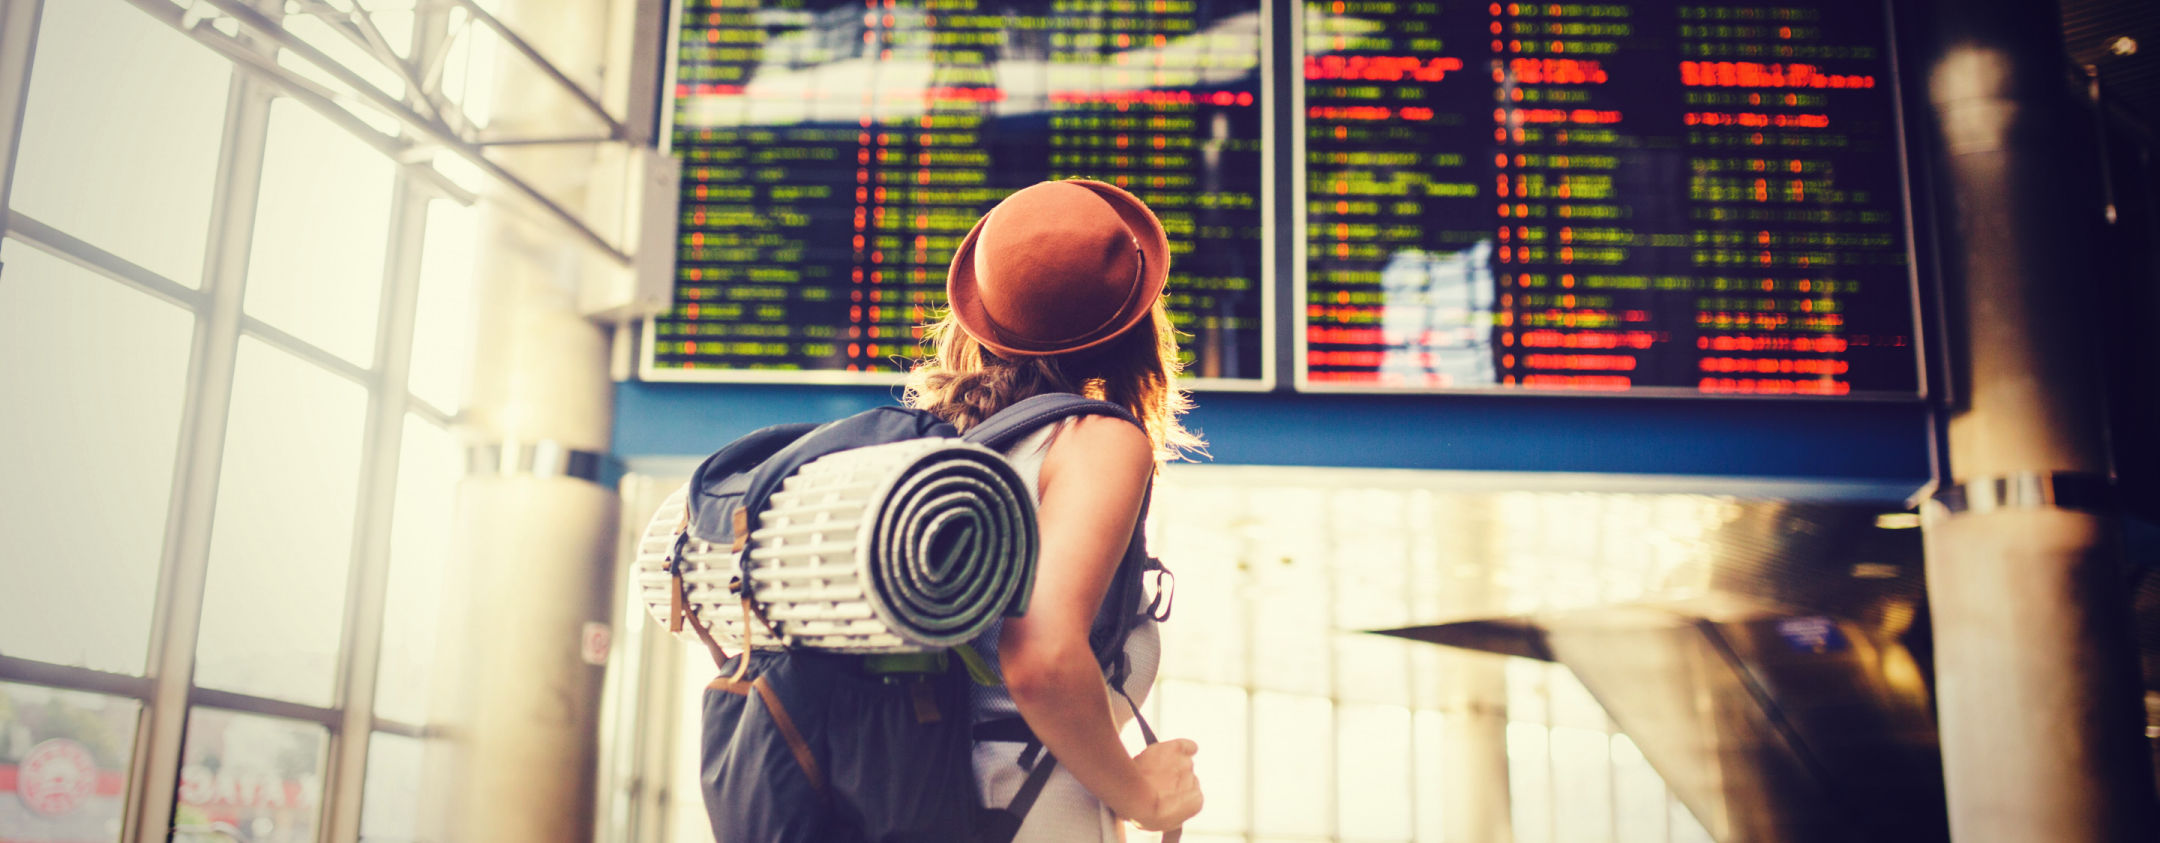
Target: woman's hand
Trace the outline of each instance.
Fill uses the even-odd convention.
[[[1197,743],[1188,739],[1170,739],[1151,745],[1134,757],[1146,793],[1152,796],[1152,804],[1144,806],[1110,806],[1121,816],[1147,831],[1163,831],[1181,826],[1202,809],[1203,797],[1191,760],[1197,751]]]

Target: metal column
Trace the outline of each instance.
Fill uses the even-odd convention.
[[[2096,309],[2103,206],[2085,137],[2093,122],[2076,105],[2055,4],[1991,0],[1930,0],[1919,62],[1935,122],[1935,167],[1953,389],[1948,425],[1949,475],[1925,509],[1927,579],[1933,613],[1940,729],[1950,827],[1957,841],[2126,841],[2150,839],[2153,800],[2117,515],[2109,504],[2110,470],[2098,350],[2089,325]]]
[[[457,604],[435,671],[441,694],[429,714],[447,738],[430,756],[421,812],[436,840],[586,843],[595,839],[601,694],[609,619],[617,598],[611,578],[621,504],[606,464],[612,414],[608,332],[578,311],[579,268],[596,250],[589,237],[564,237],[552,214],[533,218],[520,203],[483,204],[477,283],[473,379],[460,421],[473,459],[459,495],[456,571],[447,592]],[[555,66],[577,69],[602,67],[611,5],[526,3],[507,6],[508,29],[540,43]],[[565,109],[557,73],[506,75],[496,86],[492,127],[511,127],[550,137],[576,130],[590,117],[581,109]],[[491,158],[507,171],[535,174],[528,187],[575,208],[584,202],[597,163],[593,146],[536,143],[500,151]]]
[[[1444,789],[1440,804],[1418,806],[1440,810],[1445,840],[1455,843],[1503,843],[1515,839],[1512,786],[1508,748],[1509,701],[1506,662],[1499,657],[1449,649],[1440,659],[1445,691],[1439,705],[1446,715],[1442,740]],[[1434,562],[1446,570],[1440,605],[1419,607],[1427,617],[1478,617],[1506,604],[1508,594],[1496,579],[1500,572],[1492,568],[1468,569],[1462,560],[1491,560],[1502,554],[1494,528],[1475,526],[1499,524],[1492,500],[1453,496],[1430,503],[1429,524],[1440,525],[1434,540],[1446,543]]]

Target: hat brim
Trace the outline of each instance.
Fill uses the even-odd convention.
[[[976,243],[991,215],[986,213],[963,238],[952,260],[947,279],[948,304],[959,326],[984,346],[1003,357],[1047,356],[1086,350],[1107,343],[1146,318],[1166,285],[1170,264],[1170,251],[1166,233],[1158,218],[1134,195],[1113,185],[1097,181],[1076,179],[1064,183],[1087,187],[1105,200],[1116,212],[1132,234],[1142,255],[1141,278],[1118,312],[1098,328],[1078,337],[1054,343],[1033,342],[1000,329],[986,312],[980,297],[974,257]]]

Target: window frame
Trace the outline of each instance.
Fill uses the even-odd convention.
[[[374,714],[398,465],[407,413],[446,427],[453,419],[410,394],[412,339],[428,203],[438,196],[469,205],[476,197],[451,183],[426,162],[402,162],[396,171],[373,357],[358,366],[243,312],[245,286],[272,101],[288,97],[358,134],[365,126],[329,99],[275,80],[250,61],[235,60],[228,84],[200,287],[190,288],[29,216],[14,212],[8,204],[46,0],[0,0],[0,215],[6,237],[86,268],[104,279],[180,307],[194,319],[147,653],[141,676],[0,655],[0,680],[132,699],[141,706],[126,783],[121,841],[159,843],[170,840],[190,711],[198,706],[320,725],[328,733],[324,783],[316,824],[317,840],[358,840],[370,737],[377,731],[422,740],[433,736],[426,724],[383,721]],[[193,675],[238,347],[245,335],[361,386],[367,395],[354,535],[343,597],[335,691],[328,707],[195,686]],[[440,17],[415,22],[412,55],[448,37]],[[235,39],[273,68],[280,47],[245,31]],[[116,13],[165,15],[142,0],[112,0]],[[363,133],[361,137],[388,155],[398,151]]]

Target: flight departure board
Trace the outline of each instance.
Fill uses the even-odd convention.
[[[919,353],[920,329],[939,316],[951,255],[978,217],[1016,189],[1047,179],[1092,178],[1120,185],[1146,201],[1164,222],[1173,252],[1166,294],[1198,386],[1266,388],[1271,378],[1269,269],[1263,255],[1262,32],[1258,0],[680,0],[674,36],[666,134],[683,167],[675,307],[646,330],[644,377],[660,380],[894,381]]]
[[[1793,2],[1770,5],[1323,0],[1303,4],[1304,262],[1298,321],[1301,388],[1612,392],[1640,394],[1914,397],[1920,388],[1898,107],[1885,11],[1879,2]]]

